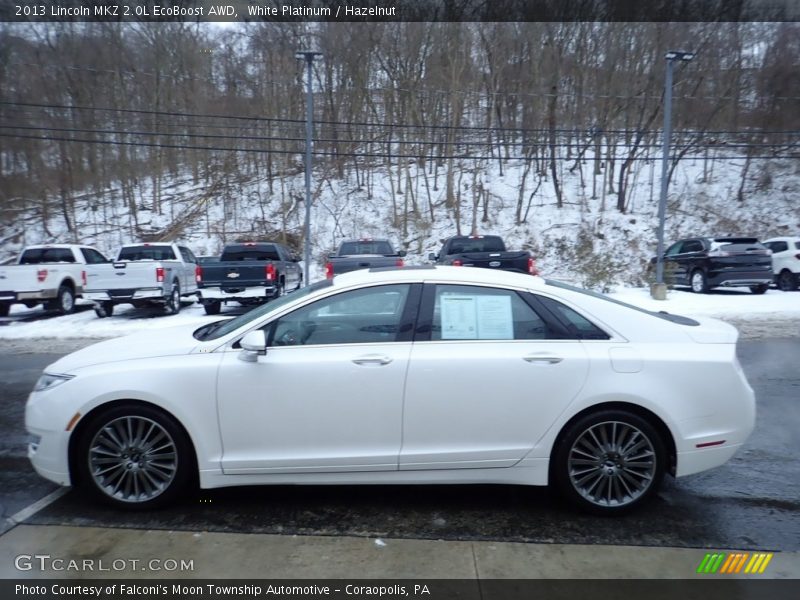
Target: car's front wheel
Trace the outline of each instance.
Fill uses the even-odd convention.
[[[642,417],[624,410],[602,410],[584,416],[573,423],[564,431],[554,452],[552,470],[553,479],[558,489],[567,500],[585,511],[601,515],[622,514],[639,506],[655,493],[663,477],[667,455],[664,442],[655,427]]]
[[[191,446],[185,433],[173,418],[153,407],[136,404],[122,404],[114,407],[95,416],[83,431],[75,450],[78,483],[89,493],[110,504],[130,509],[151,509],[171,503],[187,487],[193,472]]]

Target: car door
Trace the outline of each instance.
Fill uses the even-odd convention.
[[[427,283],[407,378],[403,418],[403,442],[400,454],[400,470],[509,467],[522,459],[580,391],[588,372],[588,357],[580,341],[570,338],[542,309],[534,310],[532,296],[501,288]]]
[[[682,240],[671,245],[666,251],[664,257],[664,263],[671,262],[675,264],[675,268],[673,276],[676,283],[680,283],[683,284],[688,283],[688,278],[687,265],[681,253],[684,242]]]
[[[403,390],[420,290],[420,285],[392,284],[343,291],[300,308],[263,327],[268,339],[268,351],[255,362],[240,361],[236,347],[226,352],[219,371],[217,391],[219,418],[223,447],[222,467],[225,474],[372,471],[396,470],[401,440]]]
[[[182,274],[181,279],[181,289],[183,293],[187,293],[197,291],[196,271],[197,259],[191,250],[180,245],[178,249],[180,253]]]

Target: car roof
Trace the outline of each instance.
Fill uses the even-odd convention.
[[[437,265],[426,265],[422,267],[393,267],[370,270],[365,269],[334,276],[334,283],[335,287],[357,285],[364,283],[380,282],[392,283],[433,281],[460,284],[486,284],[531,289],[544,288],[545,284],[544,280],[540,277],[522,273],[482,268],[472,267]]]

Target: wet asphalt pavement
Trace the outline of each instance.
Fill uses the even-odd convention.
[[[800,352],[800,339],[740,341],[739,357],[758,398],[758,418],[755,432],[743,449],[724,467],[676,481],[668,476],[656,500],[631,516],[615,519],[589,517],[565,508],[546,489],[511,486],[312,486],[245,487],[193,492],[179,506],[158,512],[124,513],[88,503],[74,490],[30,519],[28,523],[199,531],[368,536],[372,537],[696,547],[800,551],[800,371],[796,365]],[[6,517],[49,493],[56,487],[35,475],[24,456],[27,437],[23,429],[24,400],[42,368],[59,355],[1,353],[0,379],[4,382],[0,407],[0,503]]]

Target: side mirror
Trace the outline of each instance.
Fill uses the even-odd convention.
[[[405,257],[407,254],[408,253],[404,250],[400,250],[398,253],[398,256],[403,257]]]
[[[429,260],[434,262],[438,260],[438,254],[434,253],[429,253],[428,258]]]
[[[242,350],[237,357],[244,362],[257,362],[258,356],[262,356],[266,354],[266,336],[264,330],[255,330],[246,334],[240,341],[240,345]]]

